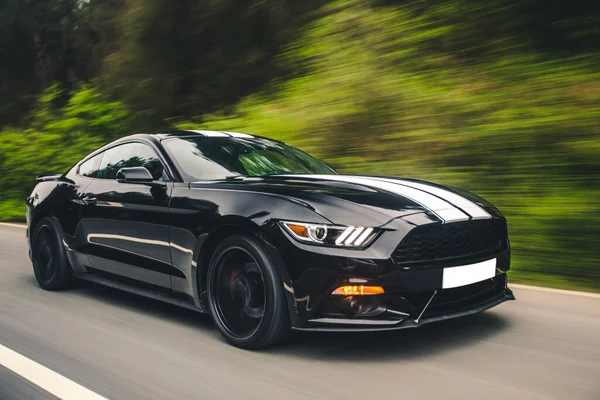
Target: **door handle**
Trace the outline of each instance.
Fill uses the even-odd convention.
[[[92,206],[96,205],[97,201],[98,200],[94,197],[86,197],[82,199],[82,200],[85,205],[88,205]]]

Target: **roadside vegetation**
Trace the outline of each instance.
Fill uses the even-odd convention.
[[[0,117],[0,220],[23,220],[25,199],[37,173],[63,171],[97,146],[133,131],[155,130],[167,127],[221,129],[254,133],[287,141],[325,160],[343,173],[364,173],[413,177],[466,188],[491,200],[507,216],[514,255],[512,279],[549,286],[600,289],[600,80],[600,11],[591,2],[571,1],[567,9],[561,1],[412,1],[374,0],[259,2],[244,9],[225,2],[173,2],[165,0],[46,1],[23,7],[21,2],[11,1],[0,7],[0,59],[11,61],[0,66]],[[45,36],[34,36],[44,26]],[[17,47],[21,59],[13,59]]]

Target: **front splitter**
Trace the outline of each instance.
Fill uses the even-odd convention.
[[[387,320],[381,319],[377,320],[359,319],[318,318],[307,321],[307,326],[299,327],[293,327],[292,330],[303,331],[342,332],[355,332],[386,331],[412,328],[416,328],[431,323],[453,319],[480,313],[507,301],[515,300],[513,293],[508,288],[501,295],[473,307],[455,312],[429,317],[415,318],[409,317],[399,320]]]

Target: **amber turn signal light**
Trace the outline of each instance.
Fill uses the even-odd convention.
[[[359,285],[355,286],[345,286],[339,287],[332,292],[332,295],[352,296],[361,295],[375,295],[384,294],[384,289],[380,286],[370,286]]]
[[[308,238],[308,232],[306,226],[302,225],[286,224],[287,227],[300,238]]]

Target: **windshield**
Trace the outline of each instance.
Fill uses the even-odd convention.
[[[186,180],[206,180],[223,179],[238,175],[256,177],[280,174],[336,174],[333,170],[321,162],[296,148],[279,142],[261,138],[212,138],[196,136],[192,137],[171,138],[162,142]]]

